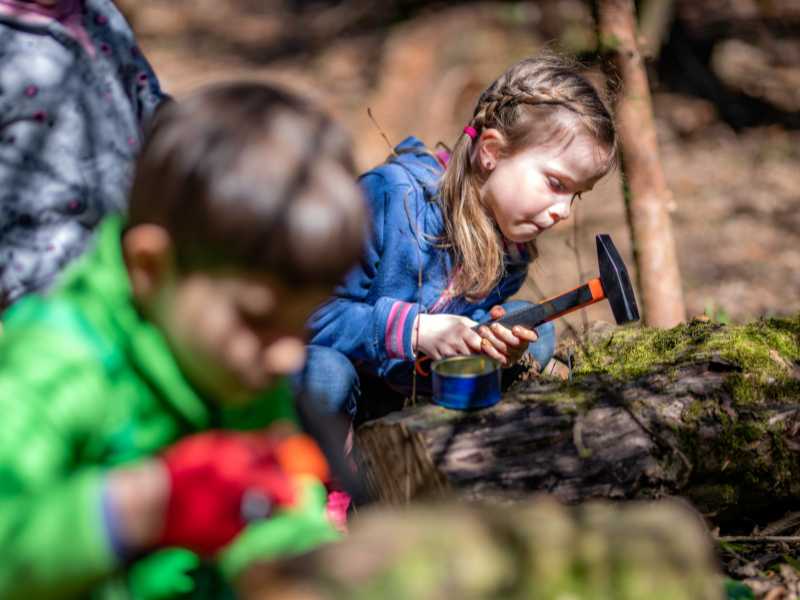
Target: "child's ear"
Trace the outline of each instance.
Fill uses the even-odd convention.
[[[153,300],[174,272],[174,256],[171,238],[165,229],[157,225],[145,224],[133,227],[125,232],[122,241],[123,253],[134,296],[138,300],[145,302]]]
[[[488,128],[483,130],[478,141],[478,151],[477,156],[478,164],[486,171],[492,171],[501,157],[506,144],[504,136],[496,128]]]

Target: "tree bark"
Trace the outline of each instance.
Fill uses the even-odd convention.
[[[398,505],[418,498],[457,495],[468,499],[516,502],[542,490],[570,504],[593,498],[631,499],[679,495],[689,498],[703,513],[712,514],[722,523],[784,504],[798,505],[800,493],[800,368],[787,366],[787,380],[761,388],[753,379],[752,394],[736,392],[749,384],[752,375],[730,360],[699,351],[695,358],[659,368],[627,383],[592,374],[571,384],[532,381],[520,383],[494,407],[473,413],[450,411],[431,404],[418,405],[362,425],[356,432],[357,457],[370,489],[381,500]]]
[[[675,9],[674,0],[648,0],[642,5],[640,13],[639,36],[642,53],[650,59],[658,57],[674,15]]]
[[[686,319],[682,287],[668,209],[671,199],[661,167],[652,112],[652,103],[642,57],[637,46],[635,14],[633,0],[598,0],[598,21],[602,50],[610,55],[622,80],[623,91],[617,103],[617,126],[621,144],[623,173],[629,192],[626,198],[645,323],[657,327],[671,327]]]

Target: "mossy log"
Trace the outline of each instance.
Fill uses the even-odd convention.
[[[398,508],[382,507],[357,514],[351,522],[350,534],[342,541],[302,557],[252,566],[240,578],[237,585],[240,596],[248,600],[360,600],[522,599],[641,600],[717,600],[723,596],[722,582],[705,528],[696,514],[676,502],[630,504],[623,507],[597,502],[569,509],[548,498],[541,498],[503,511],[491,506],[471,506],[455,503]]]
[[[356,432],[357,457],[370,489],[378,498],[396,504],[422,497],[455,494],[470,499],[515,501],[537,492],[548,492],[569,503],[594,498],[630,499],[683,495],[706,513],[734,519],[783,502],[797,506],[800,491],[800,318],[767,320],[735,327],[697,321],[668,330],[628,328],[596,332],[574,347],[572,383],[536,380],[517,383],[496,406],[472,413],[455,412],[430,404],[420,404],[363,425]]]

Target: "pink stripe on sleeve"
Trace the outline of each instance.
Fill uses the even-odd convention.
[[[397,354],[399,358],[405,358],[403,339],[404,329],[405,322],[411,309],[411,304],[406,303],[403,307],[400,316],[396,325],[396,342]]]
[[[385,330],[385,346],[390,357],[393,353],[391,345],[393,326],[398,311],[403,303],[398,301],[394,303],[390,311]]]

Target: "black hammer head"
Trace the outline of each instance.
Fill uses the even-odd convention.
[[[609,302],[617,324],[622,324],[634,321],[638,321],[640,317],[636,300],[626,267],[608,234],[598,234],[596,239],[600,278],[604,293]]]

